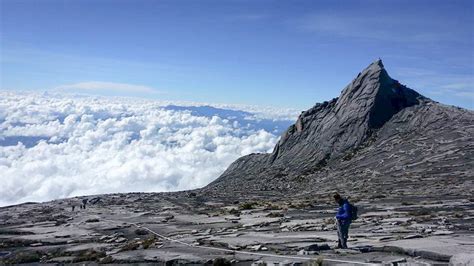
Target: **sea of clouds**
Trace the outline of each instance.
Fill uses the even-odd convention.
[[[252,153],[271,152],[280,135],[296,118],[298,111],[289,109],[264,108],[253,106],[226,105],[183,102],[168,102],[129,98],[113,98],[44,93],[0,91],[0,206],[30,201],[44,201],[72,196],[134,191],[149,192],[174,191],[202,187],[214,180],[238,157]]]

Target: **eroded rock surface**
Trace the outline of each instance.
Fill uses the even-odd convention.
[[[238,159],[219,178],[204,189],[209,193],[226,194],[238,191],[242,194],[262,194],[259,192],[272,190],[286,193],[339,191],[356,196],[395,193],[420,194],[429,195],[436,192],[440,196],[461,193],[467,196],[473,193],[474,160],[474,111],[441,104],[424,97],[393,79],[388,75],[381,61],[377,60],[360,73],[342,92],[340,97],[315,106],[301,114],[296,122],[282,135],[272,154],[252,154]]]
[[[226,198],[209,198],[204,192],[195,191],[191,197],[189,192],[165,193],[101,195],[101,201],[84,209],[71,210],[66,199],[38,204],[26,204],[1,208],[0,240],[1,260],[6,263],[38,262],[59,263],[82,262],[121,263],[211,263],[218,258],[241,265],[250,265],[257,262],[274,263],[302,263],[324,259],[324,264],[330,265],[338,261],[384,263],[434,263],[447,264],[453,255],[460,253],[473,253],[472,223],[474,219],[473,202],[465,199],[453,198],[445,200],[422,198],[399,202],[390,197],[372,200],[364,200],[357,202],[361,210],[360,218],[353,223],[349,241],[350,250],[336,250],[337,239],[333,217],[336,209],[329,197],[293,197],[283,198],[276,194],[268,194],[266,198],[253,197],[241,202],[231,196]],[[151,233],[149,229],[167,238],[162,238]],[[274,257],[270,255],[281,255],[287,257]]]

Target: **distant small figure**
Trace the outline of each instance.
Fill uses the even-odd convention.
[[[88,201],[88,199],[83,199],[82,202],[82,208],[85,209],[86,209],[86,205]]]
[[[71,211],[74,212],[77,205],[78,205],[76,201],[72,200],[71,200],[67,202],[69,203],[67,204],[71,207]]]
[[[356,213],[357,209],[356,207],[350,204],[348,200],[343,198],[337,192],[333,196],[335,200],[339,207],[336,217],[335,215],[337,225],[338,239],[338,248],[347,249],[347,241],[349,232],[349,228],[351,223],[353,219],[356,219],[357,215]]]

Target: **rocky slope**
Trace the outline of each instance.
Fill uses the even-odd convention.
[[[469,195],[472,191],[474,147],[474,111],[443,105],[429,99],[406,87],[390,77],[384,67],[381,60],[377,60],[360,73],[342,92],[339,98],[316,105],[310,109],[301,113],[295,124],[289,127],[283,135],[271,154],[252,154],[238,159],[219,178],[204,189],[210,193],[228,193],[237,191],[244,195],[258,193],[269,190],[280,191],[296,190],[305,193],[339,190],[350,195],[369,196],[394,192],[419,195],[433,193]]]
[[[333,217],[336,210],[333,201],[327,197],[310,197],[306,198],[275,197],[267,191],[265,199],[252,198],[247,201],[226,202],[228,197],[213,199],[206,193],[184,192],[170,193],[142,193],[114,194],[57,200],[43,203],[30,203],[0,208],[0,265],[22,263],[48,263],[53,266],[74,263],[79,265],[100,263],[150,265],[231,265],[320,265],[318,261],[325,265],[447,265],[454,255],[459,259],[474,251],[472,228],[474,217],[474,202],[466,199],[438,198],[434,194],[432,199],[407,199],[400,203],[394,202],[390,195],[382,199],[363,201],[356,203],[363,212],[351,226],[348,250],[336,249],[337,239]],[[85,198],[91,200],[86,209],[76,208],[72,210],[71,205],[80,203]]]

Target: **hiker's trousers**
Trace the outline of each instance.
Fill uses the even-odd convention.
[[[350,222],[346,221],[337,220],[337,224],[338,240],[338,247],[343,248],[347,248],[347,242],[350,224]]]

